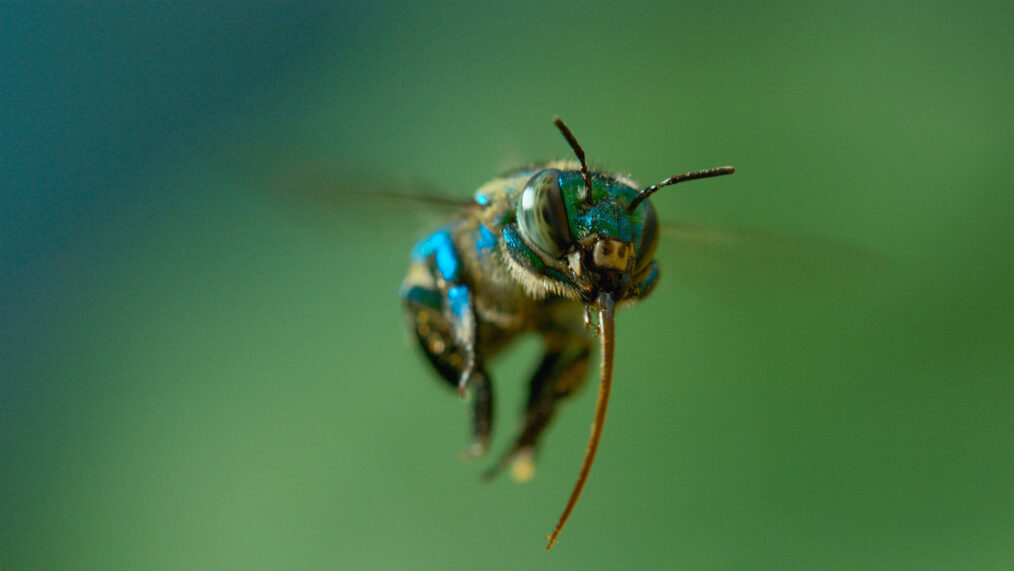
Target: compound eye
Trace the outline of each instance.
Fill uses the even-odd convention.
[[[657,216],[650,202],[646,199],[637,208],[644,213],[641,243],[636,254],[635,273],[649,267],[653,260],[658,241],[658,223]]]
[[[559,259],[571,247],[571,238],[567,214],[560,185],[560,171],[556,169],[546,169],[535,174],[524,187],[517,208],[517,218],[520,232],[527,242],[550,258]]]

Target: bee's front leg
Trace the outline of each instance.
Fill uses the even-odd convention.
[[[473,456],[483,455],[487,448],[492,426],[493,399],[491,382],[478,351],[478,327],[472,293],[463,281],[460,258],[447,230],[440,230],[416,246],[408,274],[402,286],[400,294],[404,301],[411,327],[423,351],[433,366],[447,382],[454,386],[463,397],[471,387],[473,395],[473,415],[472,428],[475,443],[465,452]]]

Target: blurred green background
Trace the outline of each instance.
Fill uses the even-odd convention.
[[[1014,3],[631,3],[430,4],[4,3],[0,27],[2,159],[0,201],[0,567],[13,568],[220,569],[684,568],[689,569],[1009,569],[1014,559],[1014,168]],[[890,263],[855,283],[794,287],[791,296],[754,296],[750,282],[710,272],[715,296],[671,243],[659,249],[664,280],[652,298],[619,314],[614,395],[601,452],[582,501],[552,553],[542,551],[580,465],[594,401],[594,380],[564,408],[544,444],[537,478],[528,485],[478,482],[487,461],[461,464],[468,408],[440,385],[407,341],[397,290],[412,242],[440,217],[356,199],[301,203],[306,188],[382,188],[419,180],[463,198],[501,169],[527,161],[571,156],[550,119],[566,118],[594,164],[631,173],[644,184],[687,170],[733,163],[737,175],[660,192],[654,201],[663,218],[811,236],[880,255]],[[492,366],[498,390],[496,453],[507,445],[539,347],[528,338]]]

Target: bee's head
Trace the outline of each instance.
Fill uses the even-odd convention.
[[[674,176],[640,191],[629,180],[588,171],[580,145],[559,118],[556,123],[574,150],[580,162],[580,170],[549,168],[535,173],[526,184],[517,203],[514,222],[504,226],[504,245],[510,267],[516,278],[534,295],[553,293],[579,300],[587,306],[593,305],[601,293],[608,293],[617,304],[636,301],[650,293],[657,281],[658,265],[654,258],[658,237],[658,221],[653,207],[647,198],[659,188],[686,180],[732,173],[732,166]]]
[[[596,173],[590,175],[590,192],[581,170],[564,170],[550,168],[534,173],[522,190],[516,207],[514,223],[505,228],[505,247],[517,275],[535,291],[552,292],[590,304],[603,292],[610,293],[618,303],[630,298],[639,298],[647,294],[645,281],[652,277],[654,251],[657,243],[657,218],[650,202],[643,202],[632,211],[627,210],[639,191],[624,180]]]

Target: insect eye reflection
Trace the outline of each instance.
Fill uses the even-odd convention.
[[[524,187],[517,208],[517,218],[521,234],[531,245],[550,258],[559,259],[571,246],[571,237],[566,209],[560,185],[560,171],[556,169],[545,169],[535,174]]]

